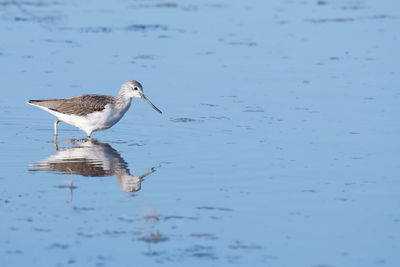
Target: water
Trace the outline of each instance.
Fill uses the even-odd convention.
[[[0,101],[0,152],[2,171],[0,175],[0,266],[153,266],[226,266],[399,266],[400,211],[399,178],[399,80],[399,3],[395,1],[124,1],[0,1],[0,72],[2,97]],[[86,134],[64,123],[59,124],[58,148],[53,144],[53,116],[23,102],[29,99],[60,98],[87,93],[116,95],[121,84],[131,78],[143,83],[145,95],[164,112],[161,116],[142,101],[136,100],[123,119],[110,130],[93,133],[94,141],[80,140]]]

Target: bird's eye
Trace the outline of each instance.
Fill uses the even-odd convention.
[[[134,90],[137,91],[138,89],[139,88],[135,87]]]

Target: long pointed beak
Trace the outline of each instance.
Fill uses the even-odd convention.
[[[150,100],[148,99],[147,98],[144,94],[141,94],[142,98],[143,99],[154,109],[160,113],[162,113],[156,106],[152,104]]]

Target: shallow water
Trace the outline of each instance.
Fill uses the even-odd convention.
[[[398,61],[400,4],[395,0],[387,1],[133,1],[122,0],[111,3],[107,1],[0,1],[0,72],[2,97],[0,101],[0,150],[2,171],[0,175],[0,266],[149,266],[159,264],[174,266],[234,265],[247,266],[399,266],[400,206],[399,85]],[[83,131],[60,122],[58,141],[53,140],[53,116],[25,103],[28,99],[61,98],[87,93],[116,95],[121,84],[131,78],[143,83],[145,95],[164,113],[159,115],[143,101],[136,100],[123,119],[111,129],[93,134],[94,140],[85,140]]]

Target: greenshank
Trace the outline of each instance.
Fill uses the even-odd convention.
[[[96,94],[82,95],[70,98],[60,99],[30,100],[26,102],[29,104],[38,107],[48,112],[57,117],[54,123],[54,135],[57,136],[57,126],[60,121],[65,122],[79,128],[87,134],[88,138],[90,138],[93,132],[107,129],[111,127],[119,121],[130,107],[132,98],[140,98],[144,100],[154,109],[160,113],[163,113],[147,99],[143,93],[142,85],[138,82],[134,80],[130,80],[122,85],[117,97]]]

